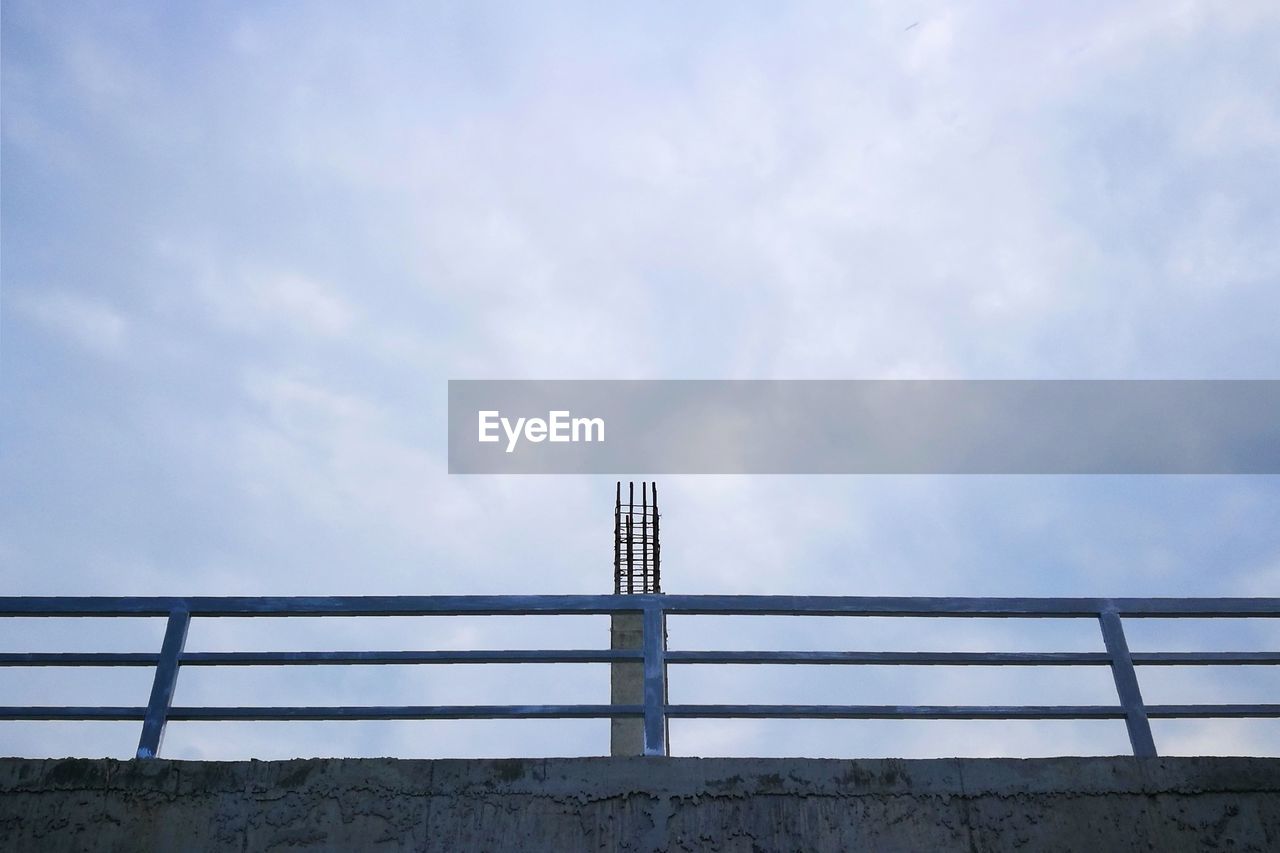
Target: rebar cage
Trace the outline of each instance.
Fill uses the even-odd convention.
[[[640,503],[636,503],[635,483],[630,481],[625,504],[619,480],[616,490],[614,521],[614,594],[660,594],[660,521],[656,483],[641,482]]]

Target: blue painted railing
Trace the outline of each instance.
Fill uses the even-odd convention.
[[[1280,704],[1216,704],[1150,705],[1143,703],[1136,672],[1137,666],[1280,665],[1280,652],[1130,652],[1124,633],[1124,618],[1280,618],[1280,598],[965,598],[677,595],[562,596],[177,597],[0,597],[0,617],[167,617],[167,626],[159,653],[73,652],[0,652],[0,667],[154,666],[154,678],[147,706],[2,706],[2,720],[133,720],[143,722],[137,757],[156,757],[167,722],[202,720],[322,720],[528,718],[642,718],[646,755],[667,755],[666,720],[676,718],[1013,719],[1124,719],[1135,756],[1156,756],[1149,720],[1160,718],[1280,718]],[[643,662],[643,704],[266,707],[185,707],[172,704],[178,673],[185,666],[501,663]],[[1118,704],[1049,706],[717,705],[670,704],[666,700],[666,671],[669,664],[750,664],[1054,666],[1109,666],[1117,689]],[[642,649],[467,651],[187,652],[183,649],[191,619],[225,617],[536,615],[641,613],[643,626]],[[1105,652],[678,651],[665,649],[664,620],[668,614],[937,617],[1082,618],[1099,622]]]

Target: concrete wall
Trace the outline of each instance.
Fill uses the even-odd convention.
[[[1280,759],[1253,759],[843,760],[598,758],[594,759],[436,760],[347,759],[220,763],[216,762],[0,759],[0,851],[323,851],[390,850],[710,851],[841,850],[1004,851],[1008,850],[1173,851],[1280,849]]]

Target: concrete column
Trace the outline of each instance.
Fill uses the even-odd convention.
[[[611,702],[615,704],[643,704],[643,664],[638,660],[634,662],[611,662]],[[640,756],[644,754],[643,717],[626,717],[611,719],[610,756]],[[616,613],[611,615],[611,649],[642,650],[643,628],[643,618],[641,613]]]
[[[644,701],[643,661],[637,660],[633,662],[615,662],[611,664],[611,703],[643,705]],[[611,718],[611,756],[644,756],[644,722],[643,717]],[[630,613],[616,613],[611,615],[611,649],[643,650],[643,613]],[[666,619],[663,615],[662,646],[665,653],[667,646]],[[669,750],[670,739],[668,722],[666,739]]]

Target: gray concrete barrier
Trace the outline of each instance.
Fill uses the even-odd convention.
[[[263,762],[120,761],[104,759],[0,759],[0,849],[11,853],[73,851],[441,851],[500,850],[593,851],[787,851],[830,850],[919,851],[1263,851],[1280,849],[1280,760],[1239,758],[1119,758],[876,760],[635,758],[464,760],[322,759]]]

